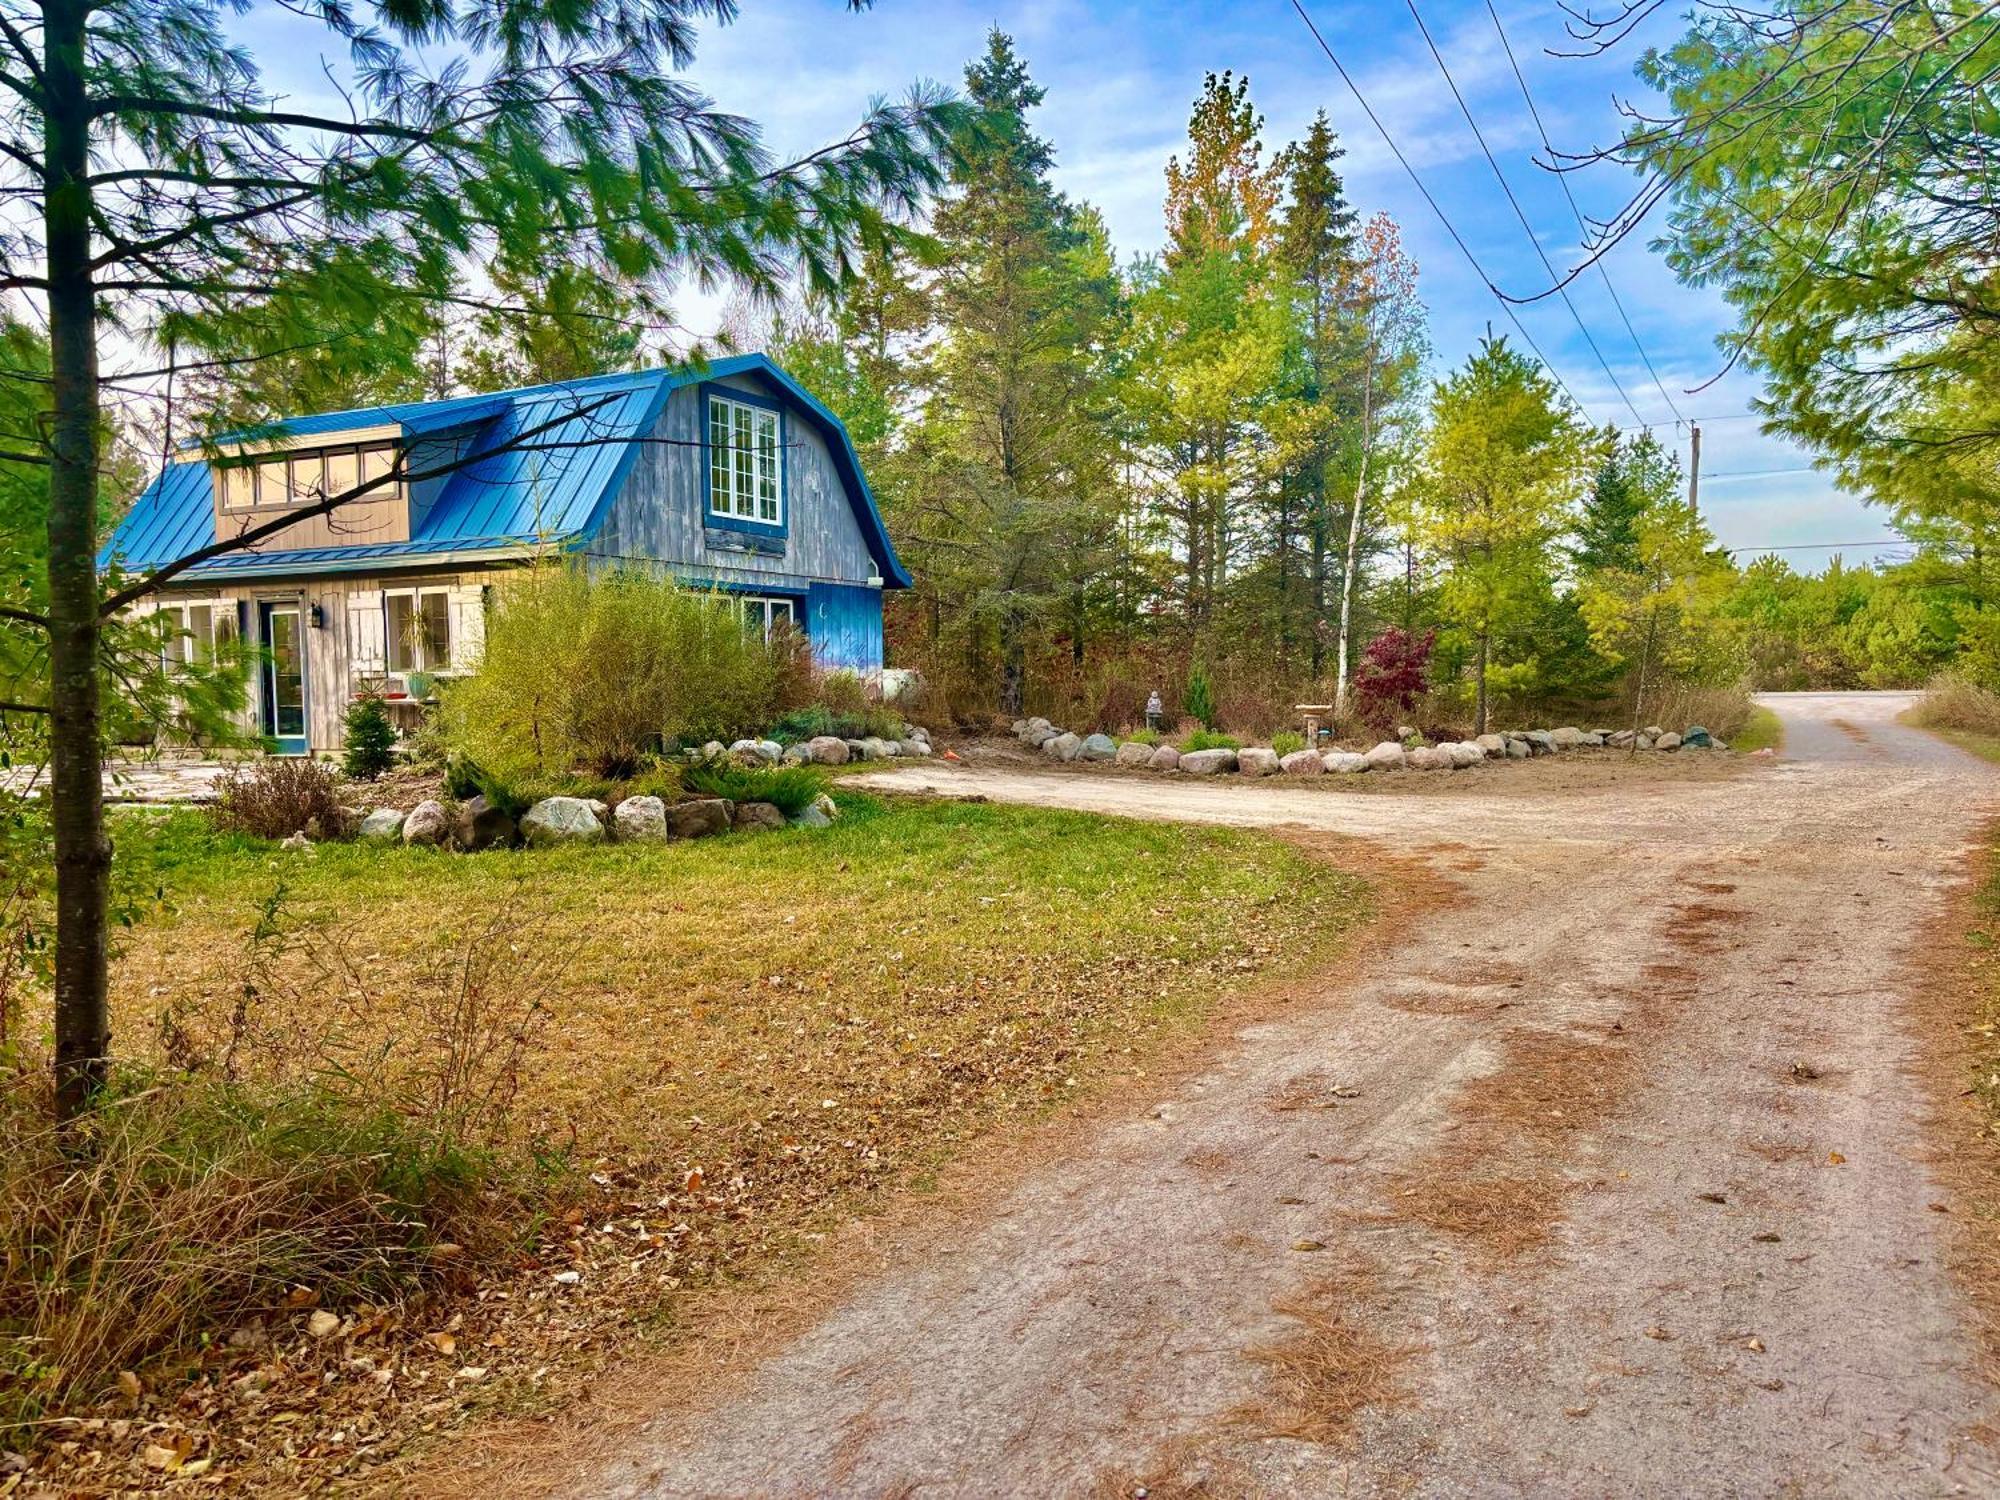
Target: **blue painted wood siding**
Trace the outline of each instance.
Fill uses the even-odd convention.
[[[593,560],[608,565],[660,563],[690,579],[798,591],[815,582],[861,584],[876,571],[851,505],[823,439],[809,422],[795,418],[786,421],[783,477],[788,533],[783,539],[745,535],[706,525],[707,476],[701,461],[705,411],[699,383],[674,390],[654,431],[658,441],[644,446],[585,554]],[[782,394],[754,376],[741,374],[717,383],[740,388],[769,402]]]
[[[813,583],[807,589],[806,629],[817,660],[824,666],[866,674],[880,671],[884,663],[883,615],[881,590],[865,586]]]

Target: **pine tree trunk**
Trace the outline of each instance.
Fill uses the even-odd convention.
[[[85,6],[77,0],[54,0],[44,8],[47,188],[45,214],[52,383],[51,463],[47,522],[50,630],[50,769],[56,888],[55,986],[55,1106],[60,1119],[72,1121],[87,1110],[106,1077],[109,1050],[107,933],[111,850],[105,827],[101,780],[98,587],[95,568],[98,453],[100,418],[90,242],[89,119],[84,70]]]
[[[1003,615],[1001,624],[1002,686],[1001,696],[1003,713],[1017,717],[1023,713],[1025,679],[1024,646],[1025,622],[1017,612],[1010,610]]]

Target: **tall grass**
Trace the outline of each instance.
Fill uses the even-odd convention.
[[[523,1055],[545,1018],[543,966],[518,947],[518,913],[502,911],[440,952],[414,982],[385,987],[371,982],[366,949],[337,931],[288,917],[280,891],[266,902],[249,940],[236,993],[170,1008],[158,1018],[163,1064],[120,1073],[78,1134],[50,1124],[47,1059],[16,1046],[0,1080],[0,1356],[0,1447],[25,1447],[45,1419],[102,1397],[128,1372],[143,1372],[191,1355],[239,1326],[395,1299],[516,1242],[533,1182],[511,1137],[510,1114]],[[392,1035],[394,1045],[357,1043],[353,1038]]]
[[[1933,679],[1907,715],[1909,722],[1923,728],[1953,730],[2000,737],[2000,695],[1962,677],[1945,673]]]
[[[656,575],[632,572],[591,575],[578,566],[553,565],[533,570],[499,591],[478,670],[445,691],[438,730],[447,748],[508,782],[581,771],[612,777],[628,775],[662,743],[734,739],[758,730],[810,688],[803,640],[786,630],[766,639],[744,625],[739,609],[725,596],[690,591]]]

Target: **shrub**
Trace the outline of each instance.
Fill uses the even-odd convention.
[[[1304,736],[1299,733],[1287,731],[1275,734],[1271,741],[1271,748],[1281,757],[1305,748],[1306,744]]]
[[[377,695],[367,694],[351,703],[345,717],[344,772],[351,780],[373,781],[393,765],[396,732],[385,705]]]
[[[1217,721],[1216,706],[1212,687],[1206,669],[1197,664],[1191,671],[1184,699],[1184,710],[1187,715],[1198,720],[1205,729],[1213,729]]]
[[[1355,670],[1353,687],[1355,708],[1362,721],[1373,728],[1385,731],[1401,716],[1409,714],[1429,690],[1428,666],[1436,638],[1435,629],[1418,633],[1391,626],[1375,638],[1363,652]]]
[[[1160,744],[1162,737],[1157,730],[1147,727],[1131,730],[1120,737],[1127,742],[1156,746]]]
[[[1241,749],[1241,743],[1237,738],[1205,729],[1199,729],[1187,737],[1181,748],[1182,754],[1212,749]]]
[[[770,729],[770,738],[784,744],[799,743],[817,736],[828,735],[845,739],[870,738],[901,739],[904,722],[898,713],[878,705],[863,704],[859,707],[837,707],[825,701],[790,711],[777,719]]]
[[[1922,727],[1952,729],[2000,736],[2000,695],[1961,676],[1945,674],[1932,680],[1909,713],[1910,722]]]
[[[689,591],[664,578],[630,571],[593,576],[572,565],[531,570],[499,591],[478,671],[447,688],[441,707],[441,733],[450,747],[508,781],[584,772],[607,777],[627,776],[667,741],[731,740],[753,731],[772,718],[804,644],[789,631],[767,639],[745,627],[738,606],[724,596]]]
[[[727,760],[711,760],[690,765],[681,776],[687,790],[701,796],[726,798],[737,803],[758,801],[773,803],[789,817],[798,815],[828,788],[829,777],[817,766],[797,766],[766,768],[743,767]]]
[[[245,767],[234,767],[215,781],[215,819],[221,828],[265,839],[281,839],[316,826],[325,837],[342,827],[342,811],[338,796],[340,779],[331,767],[308,758],[265,757]]]

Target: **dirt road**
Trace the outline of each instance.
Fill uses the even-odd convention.
[[[1928,1495],[2000,1493],[1992,1455],[1967,1436],[1988,1409],[1963,1298],[1942,1264],[1950,1207],[1927,1175],[1905,1009],[1913,945],[2000,783],[1985,765],[1895,723],[1887,694],[1776,697],[1788,753],[1722,783],[1626,783],[1587,795],[1395,797],[1155,778],[900,770],[894,781],[1124,814],[1335,829],[1423,859],[1458,900],[1420,919],[1407,941],[1277,1021],[1245,1030],[1163,1108],[1096,1127],[950,1244],[887,1266],[717,1410],[664,1409],[616,1464],[579,1477],[576,1493],[636,1496],[1027,1496],[1152,1493],[1311,1495]]]

